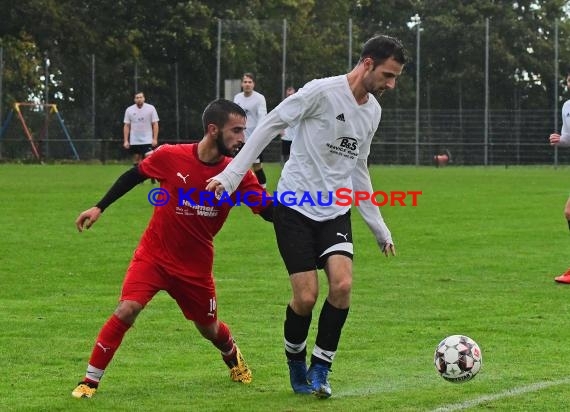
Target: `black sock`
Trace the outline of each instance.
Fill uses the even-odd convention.
[[[305,361],[307,352],[306,348],[306,341],[308,334],[310,324],[312,319],[312,314],[306,317],[296,314],[288,304],[286,311],[286,318],[284,324],[284,335],[286,342],[286,346],[291,350],[285,350],[287,358],[291,360],[296,360]],[[292,346],[300,346],[301,344],[305,344],[305,346],[301,349]],[[287,345],[288,342],[291,345]]]
[[[336,352],[340,338],[342,329],[348,315],[349,309],[340,309],[333,307],[326,299],[325,301],[320,314],[316,341],[316,345],[323,350],[332,352]],[[313,355],[311,357],[311,363],[321,363],[330,365],[331,364]]]

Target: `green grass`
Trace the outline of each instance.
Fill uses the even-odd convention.
[[[275,244],[272,226],[242,207],[235,209],[216,240],[215,274],[217,281],[220,318],[229,324],[255,376],[249,387],[231,382],[215,348],[198,334],[166,294],[160,293],[141,315],[108,368],[98,394],[91,400],[74,400],[69,393],[83,376],[96,333],[115,308],[125,268],[152,212],[146,198],[150,184],[140,185],[112,206],[89,232],[78,234],[73,224],[78,213],[94,204],[127,166],[29,165],[0,165],[0,411],[99,411],[103,410],[170,411],[428,411],[443,407],[477,410],[562,410],[567,408],[570,325],[570,286],[555,285],[552,278],[569,266],[569,231],[561,212],[568,195],[568,169],[544,167],[514,168],[454,168],[372,167],[371,172],[376,190],[422,190],[417,207],[383,207],[383,213],[396,241],[398,257],[384,258],[357,212],[354,216],[355,259],[353,301],[330,379],[334,397],[325,401],[291,394],[282,345],[282,324],[291,289]],[[471,383],[451,384],[438,377],[432,364],[433,349],[444,336],[461,333],[473,337],[483,349],[483,369]],[[270,187],[275,185],[280,167],[267,165]],[[326,294],[326,282],[321,274],[322,291],[317,308]],[[308,339],[313,350],[316,316]]]

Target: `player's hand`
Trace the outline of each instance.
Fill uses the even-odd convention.
[[[124,141],[123,146],[125,149],[129,149],[130,147],[130,146],[129,142],[125,142]]]
[[[95,206],[81,213],[78,217],[75,222],[77,228],[80,233],[85,229],[88,229],[97,221],[101,214],[101,209]]]
[[[556,145],[560,142],[561,136],[562,135],[554,133],[550,135],[549,138],[550,145],[556,146],[554,145]]]
[[[219,199],[222,195],[225,190],[224,186],[218,181],[212,178],[211,178],[207,180],[207,183],[206,190],[215,192],[215,196]]]
[[[389,255],[396,256],[396,254],[395,245],[387,242],[382,246],[382,253],[387,257],[391,256]]]

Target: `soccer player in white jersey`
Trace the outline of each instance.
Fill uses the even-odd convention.
[[[241,106],[245,111],[247,116],[245,136],[246,142],[253,132],[260,121],[267,113],[267,107],[265,97],[260,93],[254,90],[255,86],[255,77],[251,72],[243,73],[241,85],[242,91],[234,96],[234,102]],[[263,156],[261,152],[258,157],[252,163],[252,168],[261,186],[265,188],[267,180],[262,166]]]
[[[358,63],[348,74],[314,80],[283,101],[263,119],[241,151],[223,171],[209,180],[207,190],[213,190],[219,195],[224,191],[233,192],[246,173],[251,162],[279,131],[286,127],[297,127],[297,134],[292,143],[289,161],[284,165],[276,193],[293,192],[298,200],[308,191],[313,199],[341,188],[349,188],[355,191],[374,192],[366,164],[371,142],[381,119],[381,108],[375,96],[379,96],[386,90],[394,88],[407,60],[406,52],[399,40],[379,34],[365,43]],[[306,201],[290,206],[278,204],[274,211],[274,225],[278,247],[288,272],[292,288],[292,297],[287,308],[284,326],[284,344],[290,375],[290,383],[295,393],[313,393],[322,399],[332,396],[328,376],[337,351],[342,329],[348,314],[351,299],[353,250],[350,215],[350,205],[315,206]],[[395,255],[394,242],[378,208],[370,202],[362,202],[358,210],[374,235],[380,249],[386,256]],[[307,338],[313,311],[319,293],[317,269],[325,269],[329,288],[327,297],[319,314],[318,330],[308,369],[306,364]]]
[[[560,134],[554,133],[549,136],[550,144],[554,146],[570,146],[570,100],[567,100],[562,107],[562,128]],[[555,277],[555,281],[559,283],[570,284],[570,267],[566,272],[559,276]],[[570,196],[565,204],[564,214],[568,222],[569,230],[570,228]],[[568,89],[570,90],[570,70],[567,74],[566,79]]]

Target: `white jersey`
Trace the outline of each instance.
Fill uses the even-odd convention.
[[[564,104],[562,108],[562,120],[561,139],[559,145],[562,146],[570,146],[570,100],[567,100]]]
[[[336,204],[334,194],[337,189],[348,189],[354,191],[373,192],[366,160],[369,154],[371,142],[381,119],[381,108],[374,96],[369,93],[367,103],[358,105],[345,75],[314,80],[283,101],[262,120],[249,140],[221,174],[213,177],[230,193],[236,190],[252,162],[284,127],[297,127],[297,134],[292,142],[290,157],[281,174],[276,193],[278,197],[293,194],[298,202],[294,205],[286,205],[316,221],[330,220],[348,212],[352,205]],[[362,202],[358,209],[364,220],[374,234],[379,245],[384,247],[386,243],[393,244],[390,232],[381,216],[380,209],[370,202]],[[311,199],[316,200],[316,205],[300,201],[308,193]],[[333,204],[322,206],[327,203],[328,192],[333,192]]]
[[[353,189],[352,178],[358,159],[366,160],[370,151],[371,142],[381,118],[381,107],[372,94],[365,104],[359,105],[350,89],[346,75],[332,77],[311,81],[293,95],[286,99],[275,109],[281,119],[291,127],[296,127],[297,134],[292,143],[290,157],[283,170],[277,188],[278,193],[289,191],[295,192],[297,199],[302,198],[304,192],[309,192],[315,200],[319,194],[325,203],[329,192],[333,193],[340,188]],[[295,205],[291,207],[309,218],[319,221],[329,220],[346,213],[350,207],[337,205],[333,202],[329,207],[316,207],[310,204]]]
[[[155,107],[150,104],[144,103],[140,108],[135,104],[134,104],[126,109],[124,119],[124,123],[130,125],[130,132],[129,141],[130,145],[137,145],[150,144],[152,143],[153,133],[152,124],[159,121],[159,118]]]
[[[248,139],[255,129],[260,120],[267,114],[267,109],[265,97],[261,94],[255,91],[253,91],[251,95],[246,97],[243,91],[234,96],[234,102],[244,109],[247,117],[246,122],[245,138]]]

